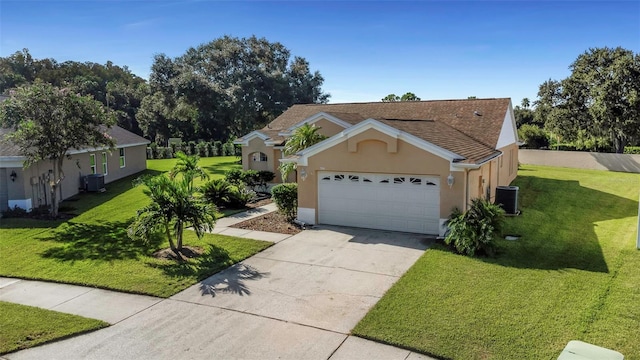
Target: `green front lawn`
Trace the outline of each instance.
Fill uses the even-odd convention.
[[[632,174],[545,167],[526,166],[521,169],[514,184],[520,186],[520,202],[521,216],[507,219],[505,234],[522,235],[519,241],[499,240],[499,255],[495,258],[470,258],[454,254],[440,245],[428,250],[408,272],[398,281],[355,328],[354,334],[444,358],[459,359],[556,359],[569,340],[580,340],[619,351],[629,360],[640,358],[640,252],[635,248],[640,175]]]
[[[61,338],[78,334],[102,328],[109,325],[105,322],[73,315],[56,312],[39,308],[15,304],[0,301],[0,346],[0,355],[10,352],[16,351]]]
[[[62,204],[79,215],[68,221],[48,221],[25,219],[0,219],[0,276],[4,276],[64,282],[164,297],[170,296],[234,263],[254,254],[269,246],[267,242],[209,234],[199,240],[192,231],[185,232],[185,245],[202,247],[205,251],[204,255],[183,264],[168,260],[159,260],[150,255],[157,250],[169,246],[163,241],[147,244],[130,240],[126,233],[126,228],[138,209],[148,203],[141,187],[133,188],[131,183],[135,176],[107,184],[107,192],[94,194],[83,194]],[[223,176],[224,171],[238,166],[235,157],[202,158],[200,163],[214,178]],[[176,160],[149,160],[147,173],[161,173],[170,169]]]

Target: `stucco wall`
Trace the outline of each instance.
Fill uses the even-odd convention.
[[[242,160],[243,170],[248,170],[250,169],[259,171],[262,170],[274,171],[279,164],[278,160],[280,155],[275,153],[276,151],[274,147],[265,145],[264,140],[258,138],[254,138],[248,142],[248,146],[242,146]],[[267,162],[254,162],[251,155],[257,152],[263,152],[267,157]]]
[[[317,171],[334,171],[357,172],[403,174],[415,174],[439,176],[441,185],[440,199],[441,203],[440,208],[441,218],[447,218],[454,207],[462,208],[464,204],[464,193],[465,189],[464,172],[453,172],[455,182],[451,189],[446,185],[450,167],[449,161],[429,153],[403,141],[390,137],[371,128],[358,136],[356,151],[349,151],[349,141],[344,141],[320,153],[309,157],[308,164],[305,168],[307,176],[304,181],[298,176],[299,191],[298,196],[298,204],[300,208],[316,209],[317,217],[317,191],[318,184]],[[396,152],[389,152],[390,144],[397,144]]]
[[[54,168],[54,163],[50,161],[40,161],[25,169],[19,167],[7,168],[4,176],[0,179],[7,188],[7,200],[19,200],[31,198],[33,207],[41,205],[50,204],[51,200],[47,180],[49,170]],[[102,162],[102,150],[93,152],[77,154],[63,160],[63,170],[65,177],[59,188],[58,199],[66,199],[78,193],[81,186],[81,177],[90,174],[90,154],[96,154],[96,173],[103,173]],[[105,184],[139,172],[146,169],[146,145],[125,148],[125,168],[119,168],[119,149],[114,150],[111,154],[107,152],[107,174],[105,178]],[[13,170],[18,175],[15,182],[10,181],[10,175]],[[3,200],[0,204],[0,210],[5,210],[8,204]]]
[[[521,164],[541,165],[574,168],[602,170],[636,173],[640,173],[640,155],[624,154],[599,153],[568,151],[534,150],[522,149],[519,152],[519,160]]]
[[[319,133],[327,137],[330,137],[334,135],[339,133],[345,129],[342,126],[323,118],[312,124],[319,128],[318,133]]]

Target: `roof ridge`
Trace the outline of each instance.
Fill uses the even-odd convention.
[[[433,100],[405,101],[393,101],[389,102],[379,101],[346,102],[332,103],[320,103],[298,104],[294,104],[291,106],[315,106],[338,105],[363,104],[395,104],[418,103],[441,102],[473,101],[478,101],[501,100],[506,100],[511,98],[505,97],[499,98],[486,98],[464,99],[445,99]]]

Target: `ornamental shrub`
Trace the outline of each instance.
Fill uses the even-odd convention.
[[[242,183],[243,173],[243,171],[239,169],[230,169],[232,170],[228,170],[225,174],[225,177],[227,181],[234,185],[238,185]]]
[[[251,201],[256,197],[256,193],[252,190],[247,187],[243,184],[241,184],[232,189],[228,197],[227,207],[235,209],[240,209],[246,207],[246,204]]]
[[[533,149],[548,148],[549,144],[548,136],[545,130],[535,125],[525,124],[520,126],[518,130],[518,135],[521,141],[525,142],[525,145],[522,147]]]
[[[279,212],[283,214],[287,219],[289,221],[293,221],[297,214],[298,197],[297,196],[297,183],[282,183],[284,184],[279,184],[273,187],[271,191],[272,193],[272,198],[278,208]]]
[[[471,207],[464,213],[460,212],[456,207],[446,224],[449,227],[444,240],[447,245],[452,246],[459,253],[469,256],[473,256],[477,253],[492,256],[495,254],[495,237],[501,232],[505,211],[499,206],[481,198],[472,199]]]
[[[217,206],[226,206],[228,205],[232,190],[232,186],[227,180],[223,179],[215,179],[206,183],[202,186],[201,191],[206,199]]]

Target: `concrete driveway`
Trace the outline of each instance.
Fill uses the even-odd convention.
[[[335,227],[318,227],[283,240],[266,250],[130,317],[104,330],[4,356],[9,359],[61,358],[68,359],[84,358],[115,359],[129,358],[144,359],[206,358],[271,359],[429,359],[423,355],[349,336],[349,332],[390,287],[422,254],[430,242],[422,235]]]

